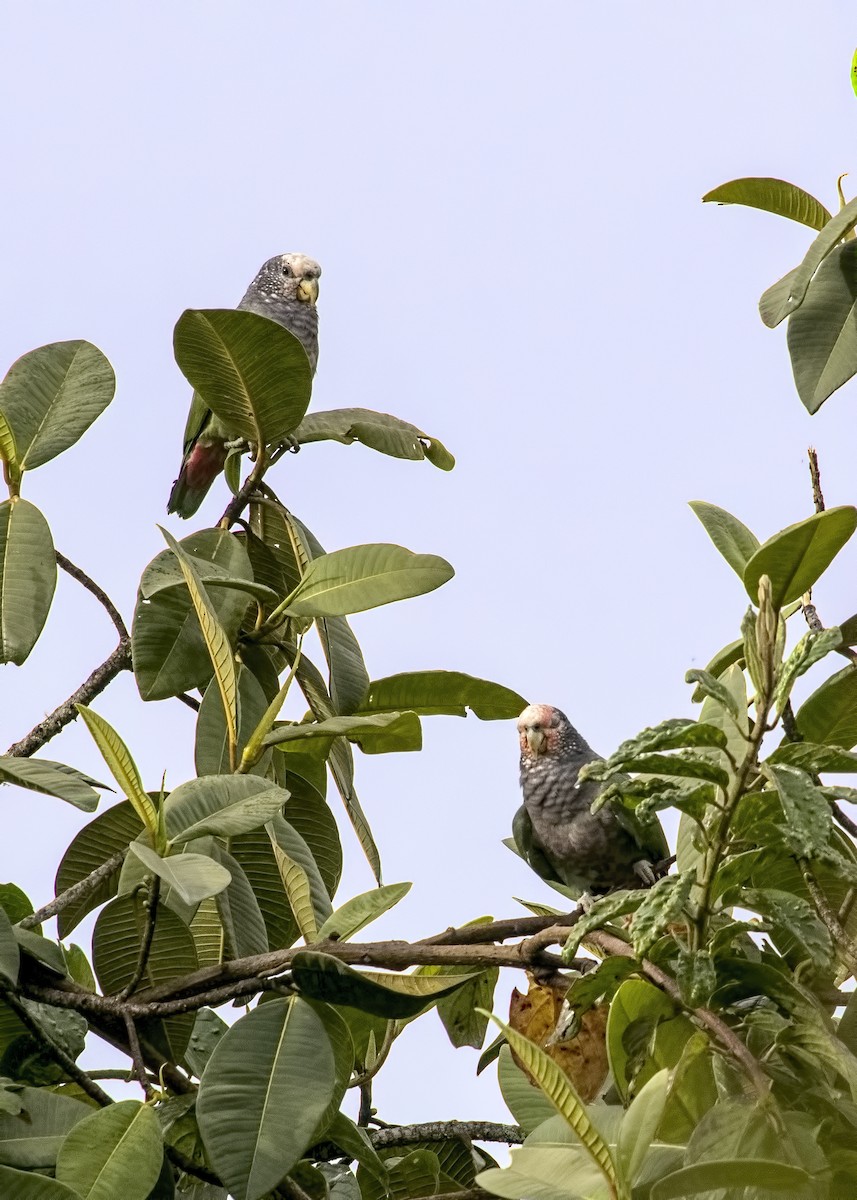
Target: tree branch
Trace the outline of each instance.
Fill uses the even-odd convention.
[[[133,1067],[133,1072],[142,1088],[147,1102],[151,1100],[155,1094],[150,1082],[146,1068],[134,1019],[126,1011],[125,1018],[125,1023],[128,1040],[128,1044]]]
[[[128,852],[127,847],[116,852],[86,877],[62,892],[50,902],[32,914],[23,918],[19,923],[22,928],[31,929],[43,923],[79,899],[95,890],[100,884],[112,876],[121,866]]]
[[[33,728],[24,738],[10,747],[6,752],[7,756],[30,757],[78,716],[76,705],[89,703],[107,687],[110,682],[124,670],[131,670],[131,648],[130,637],[122,639],[117,647],[102,664],[98,666],[77,690],[47,717]]]
[[[522,1144],[525,1135],[518,1126],[487,1121],[439,1121],[415,1124],[407,1126],[395,1126],[368,1131],[370,1139],[375,1149],[412,1144],[424,1141],[438,1141],[456,1137],[469,1140],[505,1143],[509,1145]]]
[[[139,985],[145,972],[151,950],[157,918],[157,910],[160,893],[161,879],[155,874],[151,879],[146,910],[146,924],[140,946],[137,964],[131,978],[120,993],[120,998],[125,1001],[132,995]]]
[[[78,582],[96,598],[106,610],[118,633],[120,640],[129,640],[129,634],[121,615],[116,607],[100,586],[96,583],[83,571],[57,550],[55,550],[56,561],[63,570]]]
[[[827,929],[838,951],[851,974],[857,976],[857,947],[843,927],[837,915],[830,906],[825,894],[818,884],[808,860],[802,858],[797,860],[805,883],[819,917]]]
[[[220,527],[226,530],[238,519],[249,501],[252,494],[257,488],[270,464],[268,456],[263,447],[260,447],[254,465],[236,495],[231,499],[218,523]]]

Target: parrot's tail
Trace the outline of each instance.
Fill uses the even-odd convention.
[[[227,451],[223,441],[205,443],[198,441],[191,449],[183,462],[178,478],[174,483],[168,500],[167,513],[175,513],[184,520],[196,513],[214,481],[223,469],[227,455]]]

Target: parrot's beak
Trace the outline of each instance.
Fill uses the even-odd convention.
[[[319,283],[317,278],[309,278],[300,280],[297,289],[298,298],[302,301],[315,304],[317,301],[319,293]]]
[[[534,755],[538,755],[541,751],[545,741],[545,735],[542,730],[533,728],[527,728],[525,734],[530,750]]]

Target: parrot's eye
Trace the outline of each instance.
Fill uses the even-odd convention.
[[[292,270],[289,264],[284,264],[282,269],[284,276],[288,277],[292,277]]]

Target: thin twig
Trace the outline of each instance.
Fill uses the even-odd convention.
[[[373,1113],[372,1102],[372,1084],[371,1077],[364,1080],[360,1085],[360,1101],[356,1125],[366,1128]]]
[[[40,1044],[61,1068],[67,1076],[79,1085],[81,1089],[101,1106],[105,1107],[113,1103],[112,1098],[85,1072],[76,1064],[73,1058],[50,1038],[36,1018],[32,1015],[24,1003],[11,991],[3,990],[3,1000],[15,1013]]]
[[[128,1042],[133,1068],[133,1072],[143,1090],[147,1101],[151,1101],[155,1094],[150,1082],[143,1057],[138,1034],[133,1017],[125,1013],[125,1025],[128,1037]]]
[[[809,466],[814,506],[816,513],[825,512],[825,503],[821,487],[820,472],[817,453],[814,447],[809,447],[808,452]]]
[[[808,447],[808,453],[809,467],[814,507],[817,514],[825,511],[825,500],[821,489],[820,470],[817,452],[813,447]],[[814,605],[811,601],[811,590],[806,593],[802,606],[803,615],[810,630],[816,632],[822,631],[825,627]],[[839,646],[836,652],[848,659],[852,664],[857,665],[857,651],[850,647]]]
[[[123,671],[131,669],[131,640],[125,637],[102,664],[97,667],[77,690],[25,736],[6,751],[7,756],[29,757],[42,747],[78,716],[76,705],[89,703],[106,688],[111,681]]]
[[[857,824],[842,810],[838,804],[832,803],[831,808],[834,818],[841,827],[853,837],[857,838]]]
[[[371,1081],[385,1063],[397,1035],[397,1027],[395,1021],[388,1021],[383,1037],[381,1047],[377,1050],[374,1062],[362,1073],[354,1077],[348,1085],[349,1088],[362,1087]]]
[[[129,640],[129,633],[121,615],[116,607],[100,586],[96,583],[80,568],[73,563],[60,552],[55,550],[56,561],[63,570],[78,582],[96,598],[106,610],[118,633],[121,640]]]
[[[682,999],[680,988],[672,978],[654,964],[644,959],[640,965],[641,972],[654,983],[700,1024],[709,1030],[721,1045],[743,1069],[760,1099],[765,1099],[769,1094],[771,1082],[759,1062],[735,1033],[711,1010],[705,1007],[688,1007]],[[587,932],[587,939],[610,955],[634,958],[635,954],[632,946],[617,937],[602,930]]]
[[[222,1180],[215,1172],[197,1163],[173,1145],[165,1144],[164,1150],[171,1162],[183,1172],[211,1185],[217,1187],[223,1187]]]
[[[857,946],[849,936],[841,924],[837,915],[830,906],[825,894],[819,886],[808,860],[802,858],[797,860],[803,878],[819,917],[827,929],[837,950],[851,973],[857,976]]]
[[[200,701],[186,693],[178,693],[175,698],[198,713],[201,706]]]
[[[92,892],[119,870],[129,850],[125,847],[115,853],[86,877],[62,892],[50,902],[35,912],[23,918],[19,923],[22,928],[31,929],[43,923],[73,903]]]
[[[131,978],[120,993],[120,999],[125,1000],[132,995],[139,985],[146,970],[151,949],[157,920],[157,913],[161,881],[159,876],[153,875],[151,879],[146,910],[146,922],[140,947],[137,964]]]

